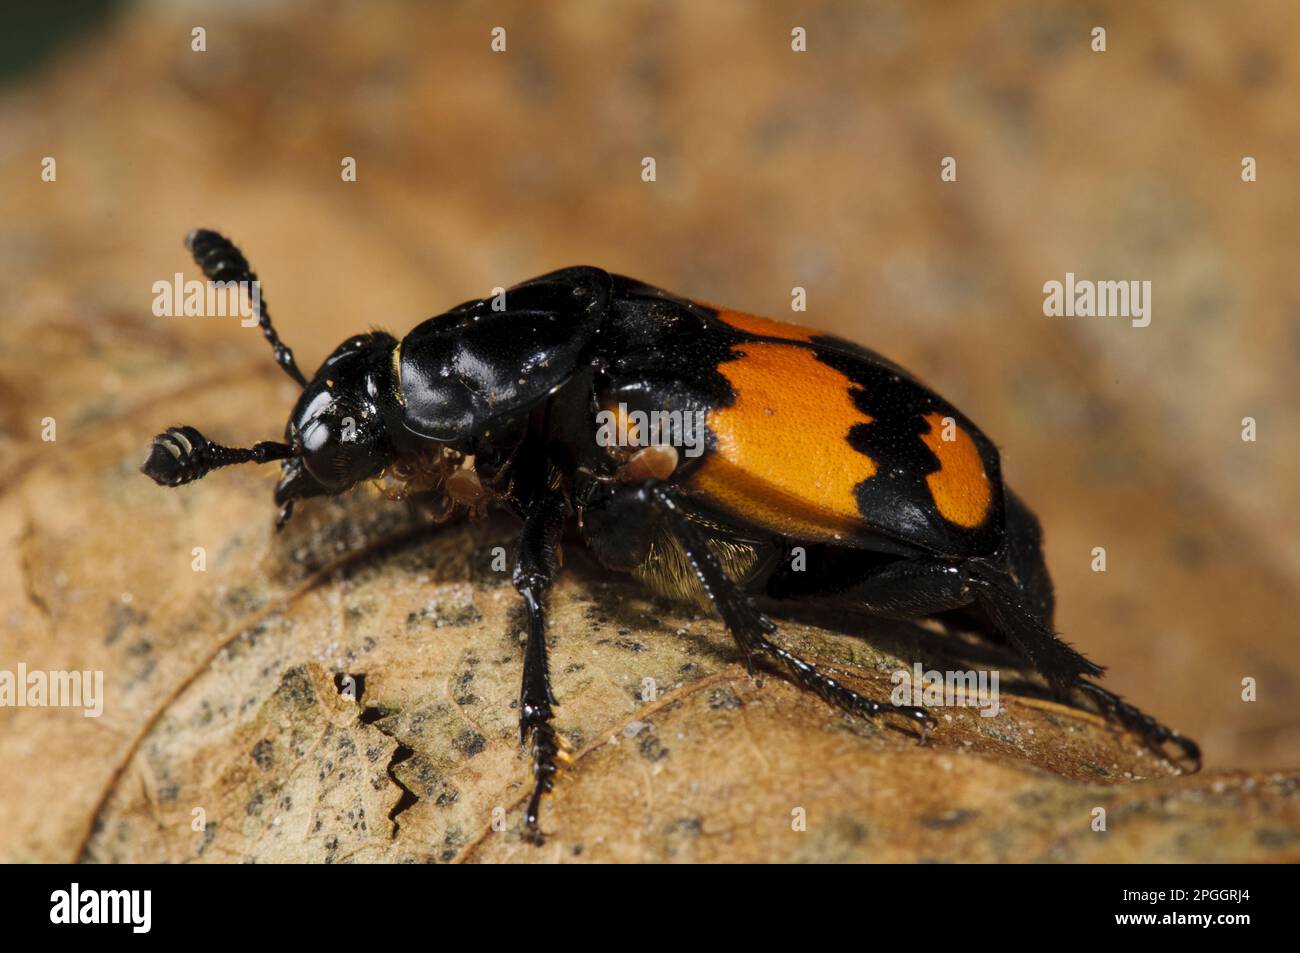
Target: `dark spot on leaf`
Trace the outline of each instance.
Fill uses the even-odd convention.
[[[482,752],[486,746],[486,740],[479,732],[467,728],[453,739],[453,746],[467,757],[472,757]]]
[[[274,762],[274,744],[268,739],[262,739],[256,743],[251,752],[251,757],[258,767],[264,770],[270,769]]]
[[[708,695],[708,705],[713,710],[735,710],[740,708],[742,704],[739,698],[729,686],[723,686],[712,689]]]
[[[280,700],[286,702],[295,707],[304,708],[316,705],[317,699],[305,666],[300,665],[287,670],[282,677],[281,682],[277,689],[276,694]]]
[[[638,747],[641,755],[651,762],[657,762],[669,756],[669,749],[665,748],[653,730],[652,726],[648,726],[643,732]]]

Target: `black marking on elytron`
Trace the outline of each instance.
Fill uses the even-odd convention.
[[[865,521],[906,541],[922,543],[938,554],[963,557],[992,554],[1000,544],[1003,519],[998,453],[992,444],[963,414],[887,361],[883,366],[863,356],[852,355],[842,347],[815,349],[816,358],[854,382],[848,393],[857,408],[872,419],[871,423],[854,425],[848,436],[849,446],[873,460],[876,466],[875,474],[854,487],[859,510]],[[941,468],[939,459],[920,437],[930,432],[930,424],[923,416],[932,413],[952,417],[974,442],[983,462],[992,497],[983,523],[971,529],[946,521],[936,506],[926,478]]]
[[[959,557],[990,554],[999,544],[1003,517],[996,449],[970,421],[892,361],[857,344],[827,334],[806,340],[754,334],[725,323],[714,309],[623,277],[614,275],[610,329],[613,346],[601,348],[611,356],[602,401],[626,403],[631,410],[713,411],[733,405],[736,395],[720,366],[745,357],[745,343],[767,343],[805,349],[852,382],[848,392],[855,405],[874,422],[854,427],[846,437],[850,447],[870,458],[877,473],[855,487],[864,536],[901,542],[905,550]],[[945,520],[936,507],[926,477],[941,468],[938,458],[920,438],[931,427],[922,415],[932,412],[953,417],[977,444],[993,494],[984,524],[971,530]],[[685,479],[699,461],[686,460],[678,476]],[[715,451],[717,438],[709,432],[706,447]]]
[[[722,321],[718,310],[645,283],[616,274],[611,276],[611,312],[603,333],[597,389],[603,403],[625,402],[630,410],[670,410],[711,412],[735,405],[736,392],[720,366],[745,358],[744,344],[763,343],[804,348],[818,354],[823,350],[837,350],[906,373],[885,359],[853,343],[831,336],[819,336],[812,341],[756,334]],[[708,452],[716,449],[716,436],[710,431],[706,436]],[[684,477],[698,461],[685,460],[679,474]]]
[[[718,370],[722,363],[739,358],[731,346],[750,338],[729,328],[730,333],[708,333],[716,327],[708,322],[715,311],[623,276],[612,275],[611,310],[603,331],[594,386],[601,405],[626,404],[630,411],[679,411],[685,414],[704,414],[733,405],[737,396],[729,380]],[[683,478],[706,457],[684,458],[677,477]],[[705,430],[705,455],[716,450],[716,435]]]

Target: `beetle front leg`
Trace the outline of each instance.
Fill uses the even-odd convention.
[[[520,700],[520,743],[530,754],[534,784],[525,814],[525,825],[531,840],[540,845],[542,837],[538,824],[540,804],[544,795],[552,790],[558,760],[563,757],[561,743],[551,723],[554,698],[551,688],[545,640],[546,630],[545,599],[557,567],[557,550],[565,513],[565,502],[559,494],[545,491],[531,501],[527,509],[513,576],[513,584],[523,598],[528,619]]]

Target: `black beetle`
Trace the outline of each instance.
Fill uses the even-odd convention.
[[[753,599],[837,600],[879,617],[911,619],[938,615],[1012,648],[1064,699],[1083,697],[1163,751],[1171,743],[1194,771],[1201,764],[1198,746],[1088,679],[1103,672],[1053,633],[1054,598],[1035,515],[1002,483],[997,449],[969,419],[894,363],[851,342],[788,324],[700,304],[594,267],[572,267],[523,282],[497,297],[467,302],[419,325],[400,341],[379,330],[347,339],[307,381],[273,329],[263,302],[256,317],[282,368],[304,387],[280,441],[238,450],[214,444],[193,427],[174,427],[156,437],[142,471],[161,485],[176,486],[201,478],[214,468],[241,462],[283,462],[275,496],[282,526],[298,499],[341,492],[381,474],[458,505],[505,505],[523,520],[513,578],[529,617],[520,700],[520,740],[530,752],[535,780],[525,824],[535,838],[541,797],[552,788],[562,744],[553,727],[545,635],[545,596],[557,570],[557,547],[568,518],[575,515],[584,542],[603,566],[633,573],[658,592],[710,606],[721,616],[751,667],[760,655],[782,663],[797,684],[858,715],[897,714],[925,730],[933,721],[924,709],[868,699],[771,640],[775,627]],[[238,248],[214,231],[198,230],[186,242],[208,280],[252,283],[256,278]]]

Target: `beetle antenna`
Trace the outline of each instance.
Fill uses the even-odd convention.
[[[281,341],[273,326],[259,287],[257,295],[253,297],[251,289],[258,280],[241,251],[228,239],[216,232],[198,228],[186,235],[185,244],[208,280],[227,282],[246,282],[257,311],[258,325],[273,349],[275,360],[304,389],[307,383],[296,363],[291,349]]]
[[[248,462],[265,463],[295,456],[295,449],[289,445],[272,441],[256,443],[252,448],[230,448],[213,443],[192,426],[171,427],[154,438],[148,457],[141,467],[141,471],[159,485],[175,487],[200,479],[216,468]]]

